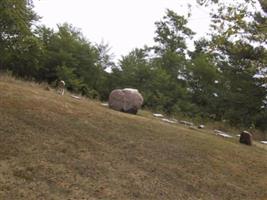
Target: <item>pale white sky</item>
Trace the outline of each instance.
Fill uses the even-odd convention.
[[[191,12],[192,16],[188,26],[200,36],[204,35],[208,29],[209,17],[207,8],[197,5],[196,0],[39,0],[34,1],[35,7],[35,11],[42,17],[41,22],[51,28],[56,28],[56,24],[60,24],[67,22],[80,29],[84,36],[92,43],[99,43],[103,40],[104,42],[109,44],[111,48],[111,52],[115,54],[117,60],[121,55],[125,55],[135,48],[141,48],[145,45],[149,46],[153,44],[153,38],[155,35],[155,22],[161,20],[164,15],[167,8],[175,11],[181,15],[187,13],[188,8],[187,3],[192,4]]]

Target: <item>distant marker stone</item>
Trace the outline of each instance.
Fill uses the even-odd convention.
[[[239,142],[247,145],[252,145],[252,134],[247,131],[243,131],[240,135],[240,137]]]
[[[201,124],[197,127],[200,129],[204,129],[206,127],[202,124]]]

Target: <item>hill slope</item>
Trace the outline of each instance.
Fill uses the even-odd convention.
[[[242,145],[235,141],[223,139],[207,133],[187,129],[181,126],[166,124],[155,119],[131,115],[113,111],[87,99],[76,100],[68,95],[60,96],[53,91],[46,91],[41,86],[8,79],[0,78],[0,199],[145,199],[171,199],[235,200],[267,199],[267,152],[254,146],[250,147]]]

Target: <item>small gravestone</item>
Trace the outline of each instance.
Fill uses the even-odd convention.
[[[200,129],[204,129],[206,127],[202,124],[201,124],[197,127]]]
[[[247,145],[252,145],[252,134],[247,131],[243,131],[240,135],[240,137],[239,142]]]

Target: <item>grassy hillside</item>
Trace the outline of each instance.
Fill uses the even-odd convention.
[[[43,88],[45,87],[1,77],[0,83],[0,199],[93,199],[139,199],[146,200],[150,199],[213,200],[255,200],[267,200],[267,151],[254,145],[251,147],[239,144],[236,139],[224,139],[204,131],[191,130],[179,125],[170,125],[155,119],[139,115],[135,116],[113,111],[95,102],[85,99],[78,100],[70,97],[70,95],[60,96],[52,90],[48,91]]]

